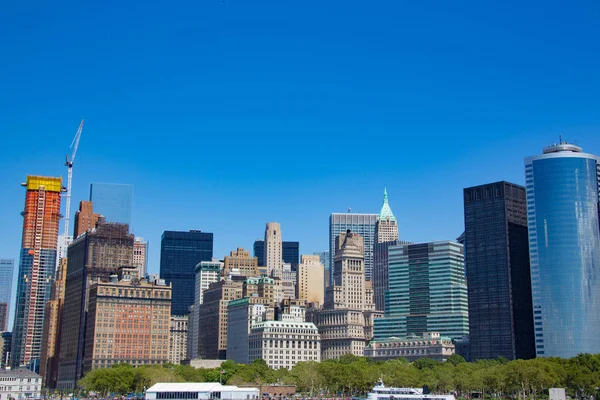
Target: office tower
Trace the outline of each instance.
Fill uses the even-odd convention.
[[[331,214],[329,222],[330,256],[330,262],[331,268],[335,268],[335,264],[333,260],[336,251],[335,242],[337,236],[349,230],[354,233],[356,233],[363,238],[364,244],[364,260],[365,276],[367,280],[371,279],[373,267],[373,252],[375,240],[375,226],[378,218],[378,214],[358,214],[349,212],[347,213],[335,213]],[[333,283],[335,272],[333,269],[330,273],[330,283]]]
[[[249,364],[249,337],[252,326],[258,322],[274,319],[274,308],[268,299],[255,296],[252,297],[246,297],[230,301],[228,305],[227,320],[227,359],[242,364]]]
[[[43,379],[45,387],[52,388],[56,388],[57,383],[58,365],[58,357],[60,350],[61,324],[66,282],[67,266],[68,258],[62,258],[56,273],[56,277],[52,285],[52,292],[51,299],[45,304],[45,314],[43,336],[45,339],[42,346],[40,366],[40,375]]]
[[[267,364],[269,368],[276,369],[283,368],[292,369],[298,362],[321,362],[321,340],[319,332],[315,324],[296,318],[284,318],[274,321],[263,321],[253,324],[248,337],[249,347],[249,362],[262,358]]]
[[[229,301],[237,299],[242,297],[242,282],[229,280],[226,279],[212,284],[204,293],[203,303],[200,307],[199,316],[199,357],[205,359],[226,359],[227,339],[227,309]]]
[[[278,304],[284,300],[283,284],[281,279],[277,278],[273,278],[266,276],[262,276],[260,277],[249,277],[243,282],[242,297],[250,297],[255,296],[267,299],[269,304]]]
[[[172,315],[170,321],[170,334],[169,357],[169,362],[173,364],[180,364],[182,361],[187,359],[187,346],[188,324],[188,316],[178,316]]]
[[[283,295],[283,299],[296,299],[296,291],[297,275],[297,271],[292,270],[292,264],[288,263],[283,263],[281,275],[280,279],[282,288]]]
[[[245,251],[245,249],[238,247],[236,251],[231,251],[229,256],[224,256],[224,268],[223,275],[227,275],[231,274],[241,276],[259,276],[258,265],[258,257],[251,257],[249,252]]]
[[[525,158],[525,166],[529,236],[529,244],[536,353],[538,357],[558,357],[569,358],[581,353],[600,353],[600,343],[596,332],[600,324],[600,247],[599,212],[600,157],[582,152],[581,147],[566,143],[561,140],[559,144],[555,144],[545,148],[542,155]]]
[[[2,342],[2,346],[0,346],[0,368],[5,368],[10,365],[9,362],[9,357],[11,353],[12,343],[12,332],[1,332],[0,337]]]
[[[254,242],[253,247],[253,254],[257,259],[258,266],[265,266],[264,249],[264,240],[260,239],[259,239]]]
[[[385,307],[385,293],[388,289],[388,248],[393,245],[402,244],[399,240],[398,226],[397,221],[389,205],[388,200],[387,190],[384,188],[384,198],[382,207],[375,226],[375,241],[373,249],[373,267],[372,278],[375,304],[378,311],[384,311]]]
[[[375,235],[377,243],[391,242],[399,238],[398,226],[397,221],[389,205],[388,200],[387,190],[384,188],[384,198],[382,207],[375,226]]]
[[[282,241],[282,257],[283,263],[287,263],[291,264],[294,268],[298,265],[300,261],[299,248],[299,242],[295,241]]]
[[[508,182],[497,182],[464,189],[465,246],[468,289],[470,342],[472,359],[494,359],[500,356],[510,360],[535,358],[535,353],[529,257],[527,233],[527,213],[525,188]]]
[[[412,334],[421,335],[426,332],[438,332],[443,336],[453,338],[461,338],[469,335],[467,288],[464,275],[464,267],[463,246],[453,241],[436,242],[395,246],[389,247],[389,289],[386,294],[385,317],[375,321],[374,339],[381,340],[393,337],[405,338]]]
[[[195,269],[197,264],[202,261],[211,261],[213,254],[213,234],[204,232],[197,230],[192,230],[188,232],[166,231],[162,234],[161,243],[160,275],[167,283],[171,283],[173,288],[172,311],[173,315],[184,315],[188,314],[190,306],[194,304],[194,298],[195,290],[194,286],[195,278]]]
[[[195,275],[194,304],[190,315],[191,317],[188,324],[188,359],[199,359],[199,339],[200,341],[199,330],[200,306],[203,302],[204,292],[209,288],[211,284],[219,281],[223,264],[217,261],[202,261],[195,266]]]
[[[375,311],[371,282],[365,280],[364,261],[364,239],[357,234],[349,232],[339,234],[336,240],[333,285],[326,290],[323,309],[309,309],[306,320],[315,323],[321,336],[322,359],[332,359],[347,354],[362,356],[366,344],[372,339],[374,321],[382,314]]]
[[[0,282],[3,282],[0,286],[0,332],[6,331],[8,328],[9,312],[11,300],[14,265],[14,259],[0,259]]]
[[[129,233],[129,228],[126,224],[114,223],[99,223],[95,230],[89,231],[80,236],[69,246],[68,255],[64,305],[62,313],[60,340],[59,365],[57,383],[58,389],[69,389],[75,387],[76,383],[83,375],[84,340],[86,336],[86,315],[88,311],[90,286],[99,280],[109,280],[111,276],[117,272],[119,267],[132,265],[134,235]]]
[[[329,286],[330,282],[331,260],[329,251],[324,251],[326,252],[313,252],[313,255],[318,255],[320,259],[320,261],[324,268],[324,290],[325,292],[325,288]]]
[[[308,303],[318,303],[320,306],[324,301],[324,268],[319,255],[302,255],[301,262],[298,266],[297,275],[297,282],[296,286],[297,290],[297,298],[300,300],[304,300]]]
[[[76,238],[85,232],[91,230],[95,228],[101,215],[101,214],[93,212],[93,205],[92,201],[81,201],[79,205],[79,210],[75,212],[74,225],[74,232],[73,237]],[[120,222],[119,220],[114,222]]]
[[[23,184],[26,188],[25,208],[23,212],[23,229],[17,292],[16,312],[14,324],[11,360],[13,367],[20,366],[27,366],[34,371],[38,371],[43,337],[44,304],[50,299],[52,282],[55,272],[57,252],[58,231],[60,218],[60,205],[62,186],[61,178],[36,176],[27,176],[27,181]]]
[[[95,211],[105,217],[106,222],[113,222],[125,224],[131,227],[131,222],[133,199],[133,185],[125,184],[103,183],[90,183],[90,196],[89,200],[93,203]]]
[[[264,254],[265,265],[267,268],[267,272],[269,276],[281,276],[283,259],[282,248],[282,237],[280,224],[275,222],[270,222],[266,224],[264,246]]]
[[[89,310],[87,314],[87,327],[85,335],[85,355],[83,361],[83,369],[84,373],[93,369],[109,367],[114,364],[125,363],[137,366],[151,364],[161,364],[169,361],[171,298],[171,287],[149,283],[137,277],[137,270],[131,267],[121,268],[117,276],[113,275],[108,282],[97,281],[91,285],[89,297]]]
[[[139,236],[134,239],[133,254],[133,262],[132,266],[138,269],[138,276],[142,277],[146,277],[147,266],[147,262],[148,242]]]
[[[59,263],[60,265],[60,260],[67,257],[68,246],[73,242],[73,236],[64,233],[58,235],[57,242],[57,253],[55,270],[58,269]]]

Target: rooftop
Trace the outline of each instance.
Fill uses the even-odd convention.
[[[167,392],[203,392],[242,391],[255,390],[258,392],[258,388],[240,388],[236,386],[228,386],[215,382],[187,382],[185,383],[157,383],[148,389],[147,389],[146,393]]]
[[[384,200],[381,211],[380,210],[379,219],[381,221],[385,221],[387,220],[392,221],[396,221],[396,219],[388,203],[388,199],[387,190],[385,187],[384,192]]]
[[[25,368],[17,368],[15,369],[9,369],[11,370],[4,369],[0,369],[0,377],[9,377],[30,378],[40,378],[41,380],[41,376],[30,370]]]

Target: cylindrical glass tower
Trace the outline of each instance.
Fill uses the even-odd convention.
[[[543,149],[543,154],[525,158],[530,261],[536,349],[537,357],[572,357],[580,353],[600,353],[600,341],[597,336],[600,325],[600,236],[599,211],[600,157],[583,153],[581,147],[562,142]]]

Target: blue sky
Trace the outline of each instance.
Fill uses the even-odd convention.
[[[356,212],[379,212],[383,188],[387,186],[392,209],[399,220],[401,238],[415,242],[456,238],[463,230],[462,188],[503,179],[523,184],[523,159],[558,139],[559,133],[583,146],[585,151],[600,154],[600,43],[600,2],[556,2],[310,1],[259,0],[53,2],[7,0],[0,15],[0,138],[0,180],[4,187],[0,202],[0,257],[18,259],[24,191],[19,185],[27,174],[65,175],[64,158],[81,118],[87,119],[74,169],[73,212],[79,200],[86,199],[90,181],[134,184],[134,233],[150,241],[149,271],[158,272],[161,231],[199,229],[215,233],[215,256],[222,257],[237,246],[251,248],[253,241],[263,235],[266,221],[281,221],[284,240],[300,240],[302,253],[327,250],[328,214],[352,208]]]

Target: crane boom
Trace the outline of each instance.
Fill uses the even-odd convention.
[[[66,196],[65,219],[64,232],[64,236],[67,237],[69,232],[70,212],[71,192],[72,184],[72,172],[73,164],[77,151],[84,124],[84,120],[82,119],[76,134],[71,144],[70,149],[72,149],[71,156],[67,155],[65,164],[68,168],[67,189]]]

